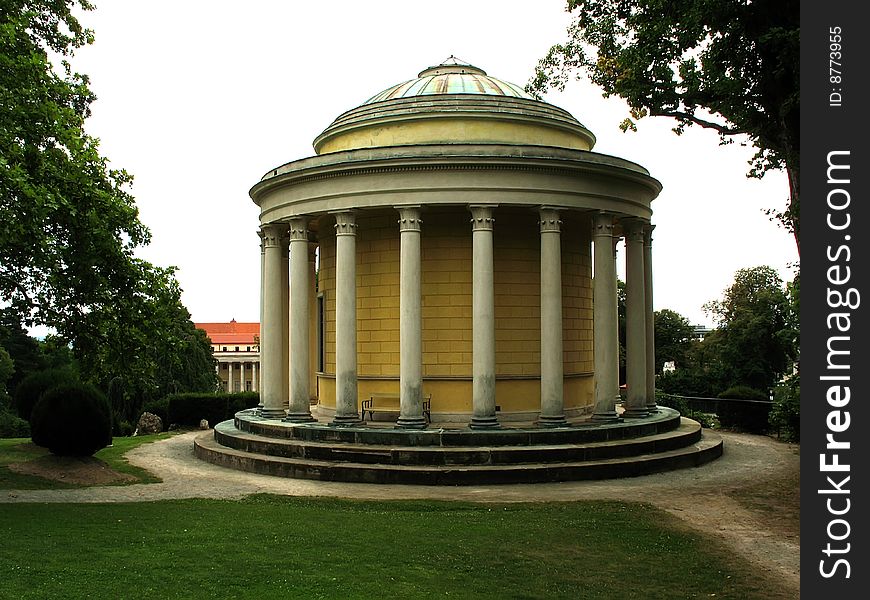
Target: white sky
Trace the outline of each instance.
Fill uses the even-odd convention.
[[[525,86],[537,61],[553,44],[564,40],[569,18],[563,0],[482,2],[443,0],[433,4],[403,1],[330,2],[127,0],[97,0],[97,10],[82,15],[83,24],[95,31],[96,43],[78,52],[72,66],[89,77],[98,99],[85,129],[101,141],[101,153],[135,176],[133,188],[142,221],[152,230],[153,242],[139,254],[157,265],[176,265],[185,303],[195,321],[258,321],[260,265],[257,210],[247,192],[272,167],[314,154],[310,143],[335,117],[391,85],[415,77],[419,71],[453,54],[498,78]],[[720,296],[739,268],[770,264],[788,281],[797,255],[792,237],[763,214],[762,208],[783,208],[788,194],[784,173],[770,173],[761,181],[745,178],[752,149],[735,145],[720,147],[715,133],[694,127],[681,137],[672,134],[673,121],[644,119],[637,133],[621,133],[617,127],[628,111],[619,99],[604,100],[590,83],[575,83],[563,93],[550,93],[545,100],[568,110],[599,138],[594,151],[630,159],[646,167],[665,187],[653,205],[655,309],[671,308],[695,323],[713,324],[700,306]]]

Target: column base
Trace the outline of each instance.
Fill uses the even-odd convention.
[[[396,422],[396,426],[405,429],[424,429],[427,427],[427,423],[424,417],[402,417],[400,416]]]
[[[565,427],[569,425],[569,424],[563,415],[552,416],[548,416],[540,415],[536,425],[540,427],[552,428],[559,427]]]
[[[497,429],[501,427],[496,416],[480,417],[475,417],[473,416],[469,425],[470,429]]]
[[[259,409],[257,414],[262,418],[271,419],[283,419],[286,415],[285,409],[281,409],[267,408],[264,407]]]
[[[317,420],[308,412],[302,412],[300,413],[288,413],[287,416],[282,420],[286,422],[297,423],[315,422]]]
[[[608,423],[619,422],[620,418],[615,410],[611,411],[598,413],[593,413],[591,420],[595,422],[604,423]]]
[[[623,413],[623,418],[644,418],[649,416],[649,412],[646,406],[635,408],[627,408]]]
[[[655,404],[651,404],[653,405],[647,405],[646,407],[649,413],[658,413],[659,411],[659,407]]]
[[[336,415],[333,419],[328,426],[339,427],[357,426],[363,424],[359,414],[351,414],[349,415]]]

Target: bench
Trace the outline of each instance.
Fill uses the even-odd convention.
[[[370,420],[374,420],[374,412],[400,412],[400,395],[397,393],[385,393],[379,392],[371,395],[368,399],[364,399],[361,405],[363,422],[368,412]],[[431,422],[431,394],[422,397],[423,405],[423,414],[427,422]]]

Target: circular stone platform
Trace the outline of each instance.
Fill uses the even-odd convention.
[[[663,407],[646,419],[600,424],[586,420],[555,428],[538,428],[531,425],[480,431],[437,423],[424,430],[405,430],[388,426],[370,425],[339,427],[318,423],[289,423],[258,417],[255,410],[237,412],[234,420],[217,424],[213,436],[200,436],[195,442],[195,455],[211,463],[250,472],[287,477],[349,482],[457,485],[546,482],[626,477],[701,465],[722,455],[722,438],[692,420],[681,417],[677,411]]]

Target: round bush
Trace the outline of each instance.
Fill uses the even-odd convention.
[[[46,392],[37,403],[31,415],[32,441],[37,445],[48,448],[53,454],[65,456],[89,456],[112,443],[112,434],[111,411],[107,400],[94,386],[78,383],[57,385]]]
[[[77,378],[73,372],[67,369],[53,369],[32,373],[24,378],[18,385],[15,391],[12,404],[20,418],[30,421],[32,411],[42,395],[50,389],[58,385],[76,382]]]
[[[718,394],[718,398],[753,400],[769,400],[769,396],[765,392],[743,385],[736,385],[738,386],[733,386]]]

